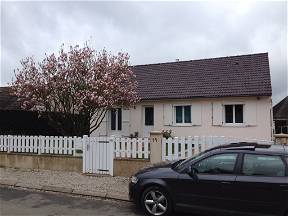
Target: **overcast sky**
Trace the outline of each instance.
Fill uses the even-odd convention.
[[[104,48],[114,53],[120,51],[129,53],[131,64],[141,64],[174,61],[176,59],[185,60],[265,52],[269,52],[270,68],[272,77],[273,97],[274,103],[277,102],[288,94],[287,84],[288,80],[287,69],[287,2],[216,2],[98,2],[2,2],[1,9],[1,69],[0,86],[4,86],[11,81],[15,68],[19,67],[19,60],[27,56],[34,56],[39,60],[43,57],[45,52],[49,53],[58,51],[61,44],[70,45],[83,45],[86,40],[97,50]]]

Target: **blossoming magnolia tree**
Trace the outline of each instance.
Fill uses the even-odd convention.
[[[47,115],[48,119],[59,129],[63,135],[82,135],[86,133],[90,134],[99,127],[104,118],[107,111],[115,107],[130,107],[138,101],[136,90],[137,85],[134,74],[128,65],[129,56],[124,53],[119,53],[115,55],[110,54],[105,50],[97,52],[86,44],[82,49],[79,46],[71,47],[69,51],[65,51],[62,45],[58,57],[54,54],[46,55],[43,61],[36,64],[35,60],[31,57],[21,60],[21,67],[15,71],[15,79],[12,83],[13,92],[19,99],[24,109],[38,111],[40,115]]]

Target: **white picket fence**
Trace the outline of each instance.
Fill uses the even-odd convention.
[[[46,136],[22,136],[0,135],[0,151],[9,152],[45,154],[69,155],[80,156],[83,154],[75,152],[78,150],[83,150],[83,146],[84,138],[80,137],[68,137]],[[174,160],[186,158],[194,155],[207,149],[218,145],[239,142],[248,142],[267,143],[267,141],[242,139],[230,137],[218,136],[195,136],[193,137],[190,136],[186,137],[179,137],[165,139],[164,137],[162,140],[162,160]],[[113,148],[112,149],[113,158],[123,158],[146,159],[150,159],[150,145],[149,138],[129,138],[105,137],[104,138],[111,140]],[[95,139],[101,139],[103,138],[87,137],[85,138],[91,140],[91,143],[94,143]]]
[[[70,155],[76,155],[76,149],[83,150],[83,137],[68,137],[46,136],[20,136],[4,135],[0,135],[0,151],[5,152],[31,153],[40,154],[47,154]],[[101,139],[113,139],[113,156],[116,158],[124,158],[147,159],[150,157],[149,144],[149,138],[125,138],[103,137],[87,137],[91,143],[98,143],[98,138],[100,142],[104,141]]]
[[[149,138],[115,138],[114,147],[114,152],[115,158],[128,158],[143,159],[147,159],[150,157]]]
[[[81,142],[82,137],[71,137],[49,136],[20,136],[4,135],[0,135],[0,151],[9,152],[27,153],[44,154],[70,155],[76,155],[76,150],[75,146]]]
[[[106,174],[113,175],[113,162],[114,158],[126,158],[149,159],[149,138],[137,138],[133,139],[129,138],[102,137],[92,137],[84,136],[82,140],[83,140],[83,173],[89,173]]]
[[[184,159],[188,157],[190,157],[208,149],[220,145],[232,143],[243,142],[253,142],[258,143],[273,144],[273,142],[264,140],[248,139],[243,139],[230,137],[220,136],[195,136],[193,137],[189,136],[187,137],[183,137],[167,138],[169,139],[163,138],[162,141],[162,160],[164,161],[169,160],[173,160]]]

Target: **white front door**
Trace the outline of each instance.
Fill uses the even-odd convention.
[[[153,131],[154,127],[154,107],[152,106],[144,106],[143,109],[143,137],[148,137],[150,136],[150,132]]]

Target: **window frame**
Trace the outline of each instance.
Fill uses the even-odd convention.
[[[288,157],[285,158],[285,154],[284,156],[280,154],[279,155],[277,154],[261,153],[249,152],[245,152],[241,154],[239,170],[237,172],[238,175],[241,176],[257,178],[265,177],[263,178],[280,178],[287,177],[288,175],[288,160],[286,163],[285,159]],[[274,156],[279,157],[284,165],[285,169],[285,175],[283,176],[276,176],[252,175],[247,175],[243,173],[244,159],[244,158],[246,154],[258,156]]]
[[[226,154],[234,154],[236,155],[236,159],[232,173],[228,174],[230,173],[221,174],[223,173],[197,173],[197,175],[236,175],[238,172],[239,168],[239,164],[240,154],[238,152],[234,152],[230,151],[232,152],[224,152],[218,153],[207,155],[207,157],[202,158],[194,163],[189,165],[190,166],[192,165],[193,167],[197,164],[204,160],[208,159],[208,158],[221,155]]]
[[[224,126],[244,126],[245,124],[245,103],[243,102],[226,102],[228,103],[223,103],[222,106],[223,113],[222,114],[223,117],[222,121]],[[225,106],[228,105],[232,105],[233,109],[233,123],[226,123],[226,108]],[[235,122],[236,118],[235,106],[237,105],[242,105],[243,109],[242,107],[243,122],[241,123],[237,123]]]
[[[190,104],[175,104],[172,106],[173,110],[173,125],[178,126],[192,126],[193,119],[192,118],[192,105]],[[176,120],[176,107],[182,107],[182,121],[181,123],[177,123]],[[191,122],[187,123],[185,123],[185,108],[183,107],[188,106],[190,107],[190,118]]]

